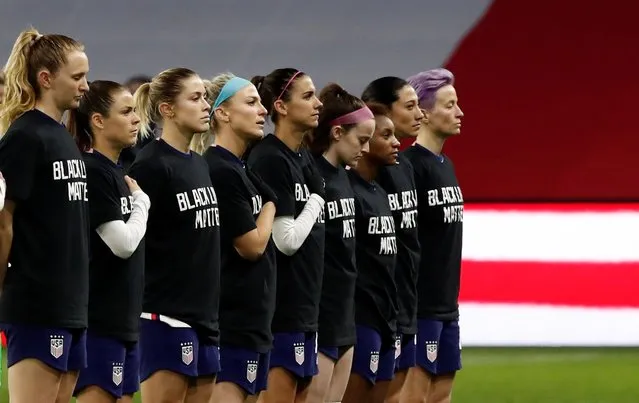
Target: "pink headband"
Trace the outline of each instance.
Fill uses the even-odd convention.
[[[301,71],[297,71],[289,80],[284,87],[282,91],[278,97],[277,96],[276,101],[281,99],[287,89],[296,77],[302,73]]]
[[[370,109],[366,106],[361,108],[354,111],[341,116],[329,122],[330,126],[334,126],[348,124],[354,124],[359,123],[366,120],[374,119],[374,116]]]

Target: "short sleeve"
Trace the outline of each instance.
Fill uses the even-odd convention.
[[[294,183],[292,177],[289,165],[283,157],[277,156],[271,157],[264,157],[254,162],[251,169],[261,177],[264,181],[273,191],[278,199],[277,204],[276,217],[287,216],[294,217],[296,212],[295,205]]]
[[[140,160],[136,160],[130,168],[128,175],[132,178],[136,180],[142,191],[148,195],[151,201],[158,200],[163,184],[167,183],[167,173],[161,164],[156,161],[144,159]]]
[[[223,236],[229,239],[234,239],[251,231],[256,228],[256,224],[252,209],[252,201],[249,196],[250,194],[242,178],[239,173],[231,169],[217,169],[210,177],[218,199],[218,205],[220,213],[220,225]]]
[[[6,181],[7,188],[6,195],[6,199],[18,202],[26,200],[30,197],[36,179],[36,175],[39,165],[44,163],[43,147],[41,142],[35,135],[18,131],[9,131],[0,141],[0,170]]]
[[[118,220],[123,220],[120,197],[115,184],[114,179],[109,173],[98,167],[89,166],[87,169],[87,187],[88,191],[91,229],[95,229],[101,225],[108,222]]]

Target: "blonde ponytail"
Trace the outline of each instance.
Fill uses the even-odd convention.
[[[152,123],[156,121],[156,114],[153,107],[150,96],[151,84],[149,83],[144,83],[137,89],[134,95],[134,103],[136,112],[140,119],[140,137],[144,139],[153,136]]]
[[[16,40],[4,69],[6,77],[5,90],[5,99],[0,108],[0,135],[4,135],[10,126],[20,115],[34,108],[41,94],[38,82],[37,74],[42,69],[46,69],[53,74],[57,73],[61,67],[67,63],[67,53],[74,51],[84,51],[83,45],[74,39],[67,36],[56,34],[41,35],[36,29],[31,28],[20,33]]]
[[[41,37],[38,31],[34,29],[29,29],[21,33],[16,40],[14,44],[7,62],[4,68],[5,74],[5,89],[4,100],[0,107],[0,135],[4,135],[11,124],[21,115],[25,112],[34,108],[36,103],[36,91],[29,81],[29,56],[30,50],[35,41]]]

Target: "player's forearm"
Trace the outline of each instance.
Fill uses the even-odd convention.
[[[259,237],[257,248],[260,254],[264,253],[265,250],[271,237],[274,218],[275,212],[275,205],[271,202],[264,205],[256,221],[256,226],[258,231]]]

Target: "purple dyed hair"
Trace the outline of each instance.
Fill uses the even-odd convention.
[[[454,85],[454,77],[453,73],[446,69],[442,68],[438,68],[425,71],[412,76],[407,79],[408,83],[414,88],[418,96],[420,106],[424,108],[429,109],[434,106],[435,96],[438,90],[447,85]]]

